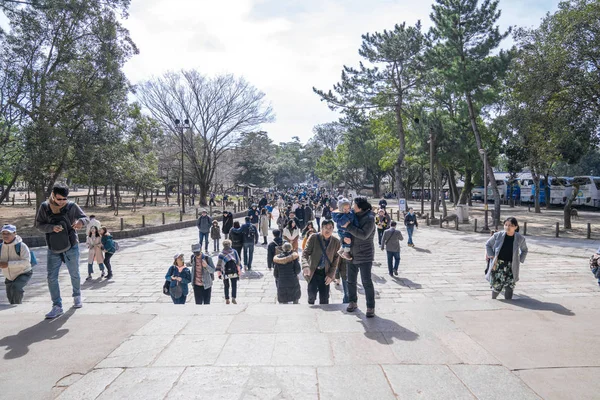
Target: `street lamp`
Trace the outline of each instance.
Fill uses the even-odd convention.
[[[178,119],[175,120],[176,129],[180,130],[181,142],[181,197],[182,213],[186,212],[185,208],[184,187],[184,132],[185,128],[189,128],[189,119],[185,119],[183,122]]]
[[[479,149],[479,153],[483,156],[484,162],[484,226],[481,232],[488,232],[490,231],[488,223],[488,198],[487,177],[488,179],[487,172],[487,154],[485,149]]]

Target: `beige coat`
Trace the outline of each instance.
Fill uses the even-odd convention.
[[[310,235],[306,247],[302,253],[302,271],[309,270],[310,274],[307,280],[309,283],[320,262],[322,254],[322,248],[319,243],[319,239],[324,246],[323,236],[319,233]],[[329,244],[326,248],[326,254],[329,262],[326,262],[325,271],[326,275],[332,279],[334,279],[340,259],[338,252],[341,246],[340,240],[332,235],[330,238]]]
[[[87,236],[86,242],[89,250],[88,255],[88,264],[92,264],[94,260],[99,264],[104,264],[104,257],[102,249],[101,236]]]

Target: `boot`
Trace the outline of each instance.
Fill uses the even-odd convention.
[[[505,299],[509,300],[513,298],[513,289],[509,287],[506,287],[505,290]]]
[[[233,304],[237,304],[237,303],[235,298],[232,298],[232,302]]]
[[[368,318],[372,318],[376,315],[375,314],[374,308],[367,308],[366,317]]]
[[[354,312],[357,308],[357,303],[353,302],[349,302],[348,306],[346,310],[348,312]]]
[[[228,299],[226,299],[226,304],[230,304],[230,300]]]
[[[492,291],[492,299],[497,299],[497,298],[499,294],[499,292]]]

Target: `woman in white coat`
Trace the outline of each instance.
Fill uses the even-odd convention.
[[[297,227],[294,219],[290,219],[287,225],[283,231],[283,237],[284,241],[291,243],[294,251],[298,251],[298,244],[299,238],[301,233],[299,228]]]
[[[93,266],[94,259],[97,262],[101,271],[101,278],[105,277],[104,266],[104,255],[102,250],[102,246],[101,237],[96,226],[93,226],[90,231],[87,237],[86,242],[88,249],[88,276],[86,280],[92,280]]]
[[[267,239],[269,228],[269,216],[266,208],[263,208],[260,215],[259,220],[259,225],[260,235],[263,236],[263,245],[267,245]]]

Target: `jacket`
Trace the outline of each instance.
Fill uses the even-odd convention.
[[[48,201],[44,201],[41,205],[36,215],[35,226],[38,230],[46,234],[46,242],[48,243],[49,236],[53,231],[54,226],[51,222],[53,215],[59,215],[53,213],[53,212]],[[65,208],[68,210],[65,215],[66,220],[68,220],[70,226],[74,224],[79,220],[86,226],[89,224],[89,219],[77,204],[70,201],[61,208],[62,212]],[[72,247],[73,247],[79,244],[77,233],[74,229],[69,229],[69,239]]]
[[[101,241],[103,247],[106,253],[115,253],[116,251],[115,245],[112,236],[110,234],[102,236]]]
[[[88,264],[92,264],[94,260],[99,264],[104,264],[104,257],[102,249],[102,236],[87,236],[86,241],[88,248]]]
[[[212,219],[210,216],[206,215],[207,216],[200,216],[198,219],[197,223],[197,227],[201,233],[209,233],[212,225]]]
[[[385,230],[381,242],[381,247],[380,245],[381,250],[387,249],[388,252],[400,252],[400,241],[403,241],[404,239],[401,231],[394,228],[389,229]]]
[[[232,228],[229,234],[229,238],[232,242],[232,248],[239,249],[243,247],[243,236],[241,232],[241,230],[237,230]]]
[[[357,225],[351,224],[346,228],[347,230],[353,237],[351,248],[352,256],[353,258],[352,263],[362,263],[373,262],[375,254],[373,238],[375,234],[375,228],[374,215],[372,211],[369,210],[356,213]]]
[[[243,244],[248,244],[252,243],[256,244],[258,241],[258,233],[255,226],[250,223],[246,223],[238,229],[232,229],[231,232],[241,233]]]
[[[305,249],[302,253],[302,266],[303,270],[309,269],[310,273],[309,277],[307,279],[309,283],[313,276],[319,264],[322,256],[322,249],[319,240],[325,246],[322,234],[318,233],[310,236]],[[325,274],[332,279],[334,279],[336,271],[340,258],[338,252],[341,246],[339,239],[332,235],[329,240],[329,245],[325,248],[328,261],[326,261]]]
[[[416,215],[414,214],[407,213],[404,219],[404,222],[405,226],[414,226],[418,227],[418,221]]]
[[[178,268],[172,265],[171,265],[165,277],[166,280],[170,282],[170,288],[177,286],[178,282],[171,279],[171,276],[181,277],[182,281],[178,283],[182,286],[182,297],[186,297],[190,291],[188,286],[192,279],[189,268],[185,267],[179,272]]]
[[[5,278],[11,281],[15,280],[20,275],[28,272],[32,270],[30,259],[30,251],[27,245],[23,243],[20,236],[16,235],[16,238],[10,243],[2,243],[0,250],[0,262],[8,262],[8,267],[0,269]],[[20,243],[20,252],[18,255],[15,247],[17,243]]]
[[[524,262],[528,252],[525,237],[516,231],[514,235],[512,270],[515,283],[519,280],[520,263]],[[491,266],[495,265],[506,236],[506,231],[502,231],[496,233],[487,240],[486,245],[486,252],[488,256],[493,258]],[[492,268],[490,267],[486,275],[486,278],[489,282],[491,278]]]
[[[272,268],[273,266],[273,259],[277,254],[277,247],[281,247],[283,243],[283,239],[281,237],[277,237],[272,240],[269,244],[267,248],[267,264],[268,268]]]
[[[273,259],[274,267],[274,276],[277,281],[277,294],[278,302],[283,303],[300,300],[301,294],[301,287],[298,279],[298,275],[301,270],[297,252],[292,252],[290,253],[282,253]]]
[[[248,212],[248,216],[251,218],[251,223],[253,224],[257,224],[259,221],[259,217],[260,213],[258,209],[254,210],[255,209],[250,208]]]
[[[260,223],[259,227],[261,236],[268,236],[269,228],[269,216],[267,215],[261,215],[260,218]]]
[[[305,218],[306,222],[312,221],[314,219],[313,212],[312,208],[310,206],[306,206],[305,209]]]
[[[295,210],[296,217],[300,222],[301,224],[307,221],[306,218],[306,214],[305,212],[306,210],[304,206],[302,206]]]
[[[375,218],[375,222],[377,226],[378,229],[382,229],[385,230],[389,228],[390,222],[390,217],[387,213],[382,216],[378,215]]]
[[[210,235],[212,240],[220,239],[221,237],[220,230],[218,226],[213,225],[212,227],[211,225]]]
[[[229,234],[229,233],[233,226],[233,217],[232,213],[228,212],[226,213],[228,214],[224,214],[222,222],[222,232],[225,234]]]
[[[208,268],[203,268],[202,273],[202,278],[205,289],[209,289],[213,285],[214,275],[216,269],[213,262],[212,258],[208,255],[202,254],[202,259],[208,264]],[[196,257],[194,254],[191,259],[191,276],[190,283],[194,284],[196,273]]]

